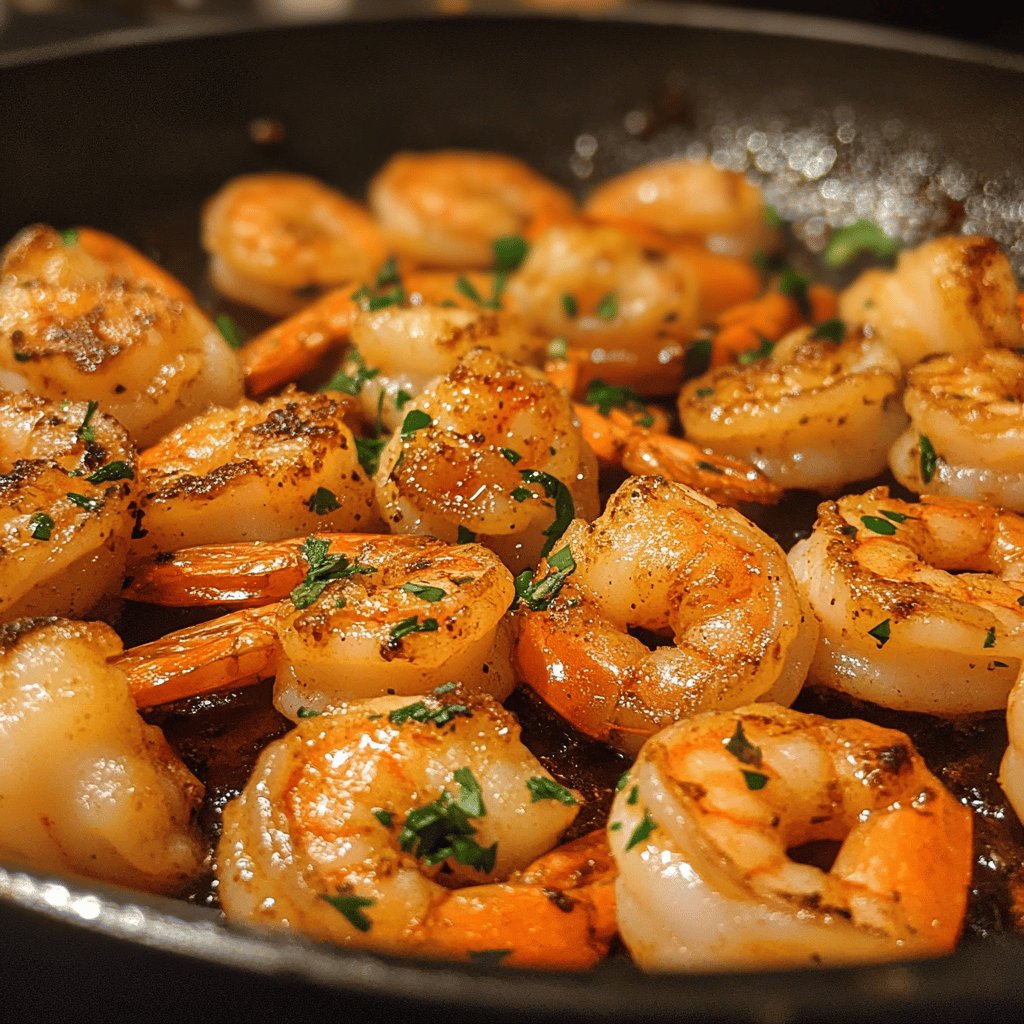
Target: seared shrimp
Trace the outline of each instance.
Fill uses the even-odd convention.
[[[170,297],[143,278],[126,278],[90,254],[72,235],[65,241],[51,228],[36,226],[25,229],[5,249],[0,270],[0,386],[15,390],[29,390],[50,398],[100,402],[103,409],[122,423],[137,444],[146,445],[214,403],[234,404],[243,394],[238,359],[214,325],[191,303]]]
[[[211,690],[236,687],[276,673],[275,702],[281,712],[295,719],[301,707],[321,709],[344,701],[388,693],[413,694],[456,677],[468,687],[504,699],[515,685],[511,661],[511,626],[505,614],[514,596],[512,578],[493,552],[474,544],[450,546],[429,537],[309,537],[302,543],[199,548],[141,573],[156,597],[172,595],[176,589],[200,593],[198,603],[252,604],[289,594],[278,603],[237,612],[126,652],[120,662],[131,678],[135,697],[144,706]]]
[[[924,496],[920,503],[901,502],[883,487],[820,505],[812,536],[793,547],[789,558],[799,582],[821,624],[821,639],[810,670],[810,681],[886,707],[949,716],[1003,709],[1024,655],[1024,520],[1013,513],[958,499]]]
[[[629,385],[641,393],[654,395],[672,393],[681,376],[684,351],[699,324],[699,281],[691,262],[680,252],[650,249],[630,233],[614,227],[578,224],[552,228],[536,240],[524,262],[510,281],[506,292],[515,309],[527,323],[550,336],[565,337],[570,345],[588,351],[596,375],[615,385]]]
[[[391,528],[397,533],[428,533],[454,542],[468,531],[499,554],[514,573],[535,565],[542,552],[549,551],[574,514],[591,519],[598,511],[596,460],[579,433],[570,401],[538,372],[512,362],[487,349],[475,349],[464,356],[453,371],[424,390],[417,399],[407,405],[403,424],[384,448],[375,480],[378,503]]]
[[[684,485],[651,476],[628,479],[610,498],[603,514],[592,524],[575,520],[532,584],[518,587],[522,600],[516,658],[522,679],[579,730],[634,754],[645,738],[671,722],[709,708],[732,707],[762,698],[789,704],[801,689],[817,640],[817,623],[805,608],[781,547],[740,514],[718,505]],[[661,641],[653,648],[629,632],[638,629]]]
[[[585,212],[595,220],[618,225],[638,225],[702,243],[714,252],[749,258],[759,251],[771,251],[779,247],[779,231],[770,225],[761,191],[741,174],[718,168],[709,162],[674,159],[642,166],[603,183],[590,194],[585,205]]]
[[[569,194],[514,158],[500,154],[457,151],[442,151],[427,153],[399,153],[393,156],[370,182],[368,200],[393,250],[423,266],[485,269],[494,263],[493,243],[499,238],[516,235],[532,238],[544,227],[573,219],[576,207]]]
[[[132,529],[137,456],[124,428],[92,403],[59,403],[37,396],[0,391],[0,576],[0,621],[41,614],[85,615],[120,588]]]
[[[647,971],[757,969],[879,961],[951,952],[960,932],[965,912],[973,858],[971,813],[943,789],[904,734],[857,720],[831,720],[770,705],[755,705],[723,713],[708,713],[670,726],[646,744],[613,804],[608,836],[618,870],[616,889],[620,932],[635,961]],[[822,841],[840,845],[833,864],[827,871],[791,857],[792,849]]]
[[[899,361],[881,341],[852,337],[838,343],[814,337],[812,328],[792,333],[776,345],[767,358],[742,366],[721,367],[685,383],[678,399],[679,414],[688,440],[715,452],[748,460],[768,478],[783,487],[835,492],[847,481],[869,479],[884,470],[890,446],[906,424],[906,417],[900,405],[901,373]]]
[[[122,646],[108,625],[56,619],[22,620],[0,627],[0,741],[4,752],[0,764],[0,858],[44,872],[66,872],[154,892],[174,893],[203,868],[204,850],[194,819],[204,789],[173,752],[158,729],[143,722],[133,704],[124,673],[107,662]]]
[[[996,344],[1018,347],[1024,344],[1024,334],[1017,305],[1017,287],[1012,267],[994,239],[978,236],[943,236],[902,253],[893,272],[874,268],[863,273],[840,296],[839,315],[849,324],[862,325],[870,334],[885,342],[895,353],[905,369],[929,355],[939,353],[965,354]]]
[[[140,462],[144,528],[132,551],[134,559],[191,545],[235,541],[283,539],[314,530],[378,529],[381,525],[370,481],[360,465],[354,437],[347,421],[355,419],[353,403],[342,396],[304,393],[291,389],[262,403],[244,401],[232,409],[214,409],[184,424],[143,453]]]
[[[599,844],[592,841],[555,853],[561,864],[529,863],[554,845],[577,814],[578,795],[558,785],[520,742],[516,719],[490,699],[450,693],[429,695],[410,704],[408,698],[387,697],[358,703],[306,721],[264,750],[242,795],[227,805],[217,859],[220,901],[229,920],[297,930],[315,938],[409,955],[464,958],[501,949],[506,964],[568,969],[591,966],[605,955],[614,930],[611,874]]]
[[[889,463],[896,478],[906,487],[918,493],[950,495],[1024,511],[1024,355],[1005,348],[990,348],[968,355],[932,357],[910,370],[904,404],[911,418],[909,429],[897,439],[890,452]]]
[[[314,178],[295,174],[268,173],[239,176],[226,183],[204,206],[202,221],[202,244],[210,256],[210,277],[218,290],[230,298],[278,317],[293,313],[327,289],[350,284],[354,290],[374,274],[387,257],[387,248],[376,222],[362,206]]]
[[[172,299],[195,305],[195,299],[191,292],[170,273],[119,238],[94,228],[82,226],[61,234],[68,239],[66,244],[78,244],[89,254],[112,270],[118,277],[151,286]]]

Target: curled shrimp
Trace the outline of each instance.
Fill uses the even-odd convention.
[[[668,727],[646,743],[613,805],[609,838],[618,871],[616,891],[620,931],[635,961],[645,970],[733,970],[868,962],[948,953],[953,949],[964,920],[973,858],[971,812],[942,788],[904,733],[856,720],[833,720],[769,705],[754,705],[729,712],[706,713]],[[827,870],[793,858],[791,850],[821,841],[839,845],[835,860]]]
[[[885,342],[895,353],[905,369],[929,355],[939,353],[965,354],[997,343],[1016,348],[1024,344],[1024,334],[1017,305],[1017,286],[1010,262],[993,239],[981,236],[943,236],[901,253],[894,271],[872,269],[864,272],[840,296],[839,315],[849,324],[862,325],[867,331]]]
[[[499,554],[514,573],[536,564],[542,550],[549,549],[574,514],[589,518],[598,510],[596,461],[579,432],[569,399],[537,371],[515,363],[488,349],[475,349],[465,355],[451,372],[433,383],[406,407],[404,424],[383,449],[375,481],[379,507],[392,530],[399,533],[428,533],[454,542],[467,531]]]
[[[287,594],[287,599],[246,608],[128,651],[119,661],[131,677],[135,698],[143,707],[276,675],[274,702],[281,712],[296,719],[300,708],[321,709],[344,701],[386,693],[411,694],[458,677],[466,686],[504,699],[515,685],[511,662],[511,625],[505,614],[514,596],[512,578],[495,554],[476,544],[450,546],[433,538],[339,535],[273,544],[200,548],[143,568],[131,594],[180,601],[198,590],[198,603],[251,605]]]
[[[971,354],[931,357],[911,369],[903,404],[912,419],[907,430],[895,441],[888,460],[896,480],[914,492],[961,497],[1024,512],[1024,356],[1008,348],[987,348]]]
[[[596,220],[617,225],[639,225],[702,243],[714,252],[749,258],[759,251],[772,251],[779,247],[780,237],[777,228],[770,226],[765,203],[760,189],[739,173],[721,169],[706,161],[672,159],[642,166],[603,183],[590,194],[585,205],[586,214]]]
[[[370,182],[368,200],[393,250],[423,266],[485,269],[494,263],[493,242],[507,236],[534,237],[543,227],[573,219],[576,206],[567,192],[548,181],[520,161],[502,154],[461,151],[439,151],[427,153],[403,152],[393,156]]]
[[[133,520],[137,455],[123,427],[93,403],[60,403],[37,396],[0,391],[0,575],[0,621],[43,614],[86,615],[118,590],[126,561]]]
[[[370,279],[387,255],[385,243],[374,220],[362,206],[314,178],[295,174],[270,173],[239,176],[226,183],[205,205],[202,218],[202,244],[210,256],[210,276],[222,294],[274,316],[292,314],[323,291],[346,283],[357,289],[362,281]]]
[[[502,949],[506,964],[553,968],[583,968],[605,956],[614,930],[611,872],[596,838],[556,851],[552,860],[533,861],[554,845],[577,814],[578,795],[556,784],[520,741],[515,717],[487,698],[451,693],[428,695],[415,702],[392,697],[363,702],[299,723],[296,729],[264,750],[242,795],[227,805],[217,859],[220,901],[229,920],[297,930],[322,940],[410,955],[462,958]]]
[[[136,444],[144,446],[213,403],[232,404],[243,394],[238,359],[214,325],[192,303],[171,297],[144,278],[127,278],[92,255],[73,233],[65,238],[50,228],[38,225],[24,229],[4,250],[0,272],[0,386],[15,390],[28,390],[55,399],[98,402],[128,430]]]
[[[356,443],[348,422],[355,418],[352,402],[343,396],[311,394],[291,389],[262,403],[245,401],[231,409],[214,409],[177,428],[143,453],[140,460],[144,530],[134,544],[133,558],[196,544],[282,539],[313,530],[373,529],[381,525],[370,481],[359,462]]]
[[[907,423],[900,404],[901,376],[899,361],[881,341],[848,336],[838,343],[815,336],[808,327],[785,337],[766,358],[743,366],[722,366],[684,384],[677,405],[687,439],[717,453],[749,461],[769,479],[782,486],[833,492],[849,480],[869,479],[885,469],[889,447]]]
[[[735,706],[762,698],[790,704],[801,688],[818,637],[815,619],[805,608],[783,552],[775,542],[733,509],[722,508],[684,485],[650,476],[628,479],[611,497],[603,513],[593,524],[575,520],[524,596],[515,658],[523,680],[577,729],[634,754],[645,738],[671,722],[705,709]],[[628,631],[639,630],[656,642],[654,648]]]
[[[918,504],[891,497],[886,487],[820,504],[813,534],[793,547],[789,557],[797,578],[821,626],[821,639],[809,672],[810,681],[889,708],[952,716],[1002,709],[1024,656],[1024,520],[1014,513],[958,499],[924,496]]]
[[[0,763],[0,857],[43,872],[66,872],[154,892],[173,893],[202,870],[205,856],[195,819],[204,788],[184,766],[157,728],[143,722],[132,702],[124,672],[108,662],[122,647],[114,631],[105,625],[52,618],[17,621],[0,627],[0,740],[4,753]]]

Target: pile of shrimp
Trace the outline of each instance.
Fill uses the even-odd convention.
[[[588,969],[617,950],[649,972],[847,964],[949,954],[961,938],[972,880],[974,815],[929,768],[906,734],[857,717],[824,717],[791,708],[804,690],[841,693],[852,712],[888,709],[961,722],[1007,714],[1009,742],[1000,777],[1011,805],[1024,816],[1024,342],[1017,285],[1008,260],[991,238],[949,235],[906,249],[864,220],[834,230],[819,268],[848,283],[838,290],[785,262],[786,229],[753,182],[707,163],[674,158],[601,183],[582,202],[509,155],[447,151],[397,154],[369,181],[365,203],[299,173],[249,174],[227,182],[203,207],[199,232],[222,308],[246,307],[263,328],[246,341],[230,315],[211,316],[184,285],[129,244],[94,228],[27,227],[5,247],[0,268],[0,856],[5,862],[174,895],[211,871],[226,919],[390,953],[556,969]],[[213,849],[200,827],[203,785],[144,712],[265,681],[285,734],[265,744],[216,825]],[[609,808],[525,746],[508,698],[525,686],[574,734],[618,752],[625,768]],[[817,494],[818,518],[787,553],[765,530],[765,509],[800,492]],[[125,649],[118,630],[132,606],[150,605],[153,640]],[[168,633],[177,607],[195,624]]]

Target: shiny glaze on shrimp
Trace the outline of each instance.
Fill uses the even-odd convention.
[[[239,176],[227,182],[204,206],[202,218],[202,245],[210,256],[210,277],[222,294],[277,317],[293,313],[325,290],[346,283],[355,288],[370,278],[387,256],[386,244],[372,216],[359,204],[314,178],[296,174],[268,173]]]
[[[1002,709],[1024,657],[1024,519],[1014,513],[958,499],[924,496],[920,503],[901,502],[883,487],[820,505],[812,536],[794,546],[788,558],[821,626],[821,638],[810,670],[809,681],[894,709],[952,716]]]
[[[781,547],[737,512],[720,506],[683,485],[652,476],[628,479],[610,498],[603,514],[592,524],[575,520],[536,577],[533,590],[542,600],[526,600],[520,611],[516,661],[523,680],[577,729],[634,754],[645,738],[671,722],[705,709],[737,706],[762,698],[789,704],[801,689],[817,638],[815,618],[805,608]],[[652,647],[629,632],[636,629],[673,643]]]
[[[24,230],[5,248],[0,269],[0,385],[14,390],[29,390],[53,399],[96,401],[128,430],[136,444],[145,445],[214,403],[232,404],[241,397],[242,387],[237,357],[211,322],[192,303],[168,296],[147,280],[123,276],[93,255],[71,235],[66,243],[54,229],[38,225]]]
[[[512,235],[533,238],[543,227],[573,219],[576,207],[570,195],[515,158],[500,154],[452,150],[423,153],[402,152],[394,154],[370,182],[368,200],[393,251],[423,266],[485,269],[494,263],[493,243],[498,238]]]
[[[914,492],[961,497],[1024,512],[1024,355],[1006,348],[987,348],[971,354],[932,357],[911,369],[903,402],[911,418],[910,427],[894,442],[888,461],[897,480]]]
[[[43,872],[65,872],[154,892],[173,893],[204,867],[204,850],[194,819],[204,789],[173,752],[158,729],[142,722],[132,701],[125,675],[106,661],[120,650],[121,643],[108,625],[57,619],[35,619],[0,625],[0,743],[4,752],[0,765],[0,858]]]
[[[959,935],[966,907],[973,858],[971,812],[942,788],[903,733],[855,720],[833,720],[769,705],[755,705],[723,713],[709,713],[672,725],[648,741],[615,800],[610,817],[609,840],[619,873],[616,884],[619,930],[635,961],[645,970],[734,970],[873,962],[950,953]],[[792,858],[791,849],[822,841],[841,844],[828,871]]]
[[[360,465],[350,422],[357,418],[352,400],[340,395],[312,394],[290,389],[262,403],[244,401],[232,409],[214,409],[179,427],[144,452],[140,460],[144,534],[134,543],[133,558],[196,544],[254,540],[277,540],[316,530],[373,529],[381,525],[370,481]]]
[[[679,414],[688,440],[717,452],[747,460],[780,486],[834,492],[848,481],[869,479],[885,469],[889,447],[907,422],[900,404],[901,372],[898,360],[882,342],[850,336],[839,344],[813,336],[813,329],[808,328],[792,333],[778,343],[767,357],[744,366],[723,366],[686,383],[679,396]]]
[[[0,391],[0,575],[0,621],[42,614],[85,615],[119,590],[132,530],[137,456],[124,428],[110,416],[85,402],[59,403],[38,396]]]
[[[563,789],[559,798],[536,798],[536,786],[552,784],[549,774],[519,741],[519,723],[492,700],[433,693],[410,705],[407,698],[379,698],[300,722],[296,729],[264,750],[242,795],[226,807],[217,858],[220,901],[229,920],[297,930],[315,938],[409,955],[467,958],[487,950],[506,950],[504,964],[581,969],[603,958],[614,930],[610,872],[599,844],[592,840],[555,851],[553,861],[529,863],[554,845],[577,813],[577,795]],[[433,840],[421,829],[429,808],[453,807],[462,814],[440,822],[436,830],[456,829]]]

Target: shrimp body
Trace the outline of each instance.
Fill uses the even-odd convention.
[[[584,210],[593,219],[606,223],[647,227],[675,236],[703,243],[713,252],[749,258],[759,251],[770,251],[779,247],[779,231],[769,225],[761,190],[741,174],[718,168],[709,162],[675,159],[645,165],[603,183],[590,194]]]
[[[889,708],[950,716],[1002,709],[1024,655],[1024,519],[1010,512],[958,499],[924,496],[919,504],[892,498],[884,487],[821,504],[812,536],[793,547],[789,557],[797,578],[821,624],[821,638],[810,671],[810,681]]]
[[[568,851],[580,870],[565,872],[565,864],[527,865],[556,843],[577,812],[575,794],[563,789],[564,799],[535,799],[529,780],[551,782],[550,776],[521,743],[516,719],[486,697],[426,696],[414,705],[395,696],[360,702],[299,723],[296,729],[264,750],[243,793],[227,807],[216,861],[221,905],[230,920],[297,930],[319,939],[410,955],[460,957],[495,947],[510,950],[505,962],[550,967],[587,967],[603,957],[615,925],[609,919],[610,878],[597,846]],[[435,833],[432,839],[423,828],[432,807]],[[429,717],[413,717],[409,709],[419,706]],[[452,805],[461,815],[447,816]]]
[[[393,250],[423,266],[486,269],[494,263],[493,243],[497,238],[516,235],[533,238],[542,227],[572,219],[576,208],[571,196],[518,160],[501,154],[460,151],[442,151],[427,153],[404,152],[394,155],[370,182],[368,200]]]
[[[840,296],[839,314],[847,323],[861,325],[872,335],[884,341],[895,353],[906,369],[934,353],[966,354],[996,343],[1016,348],[1024,344],[1024,334],[1017,305],[1017,287],[1011,264],[992,238],[977,236],[942,236],[901,254],[894,271],[874,269],[863,272]]]
[[[973,858],[971,813],[942,788],[904,734],[857,720],[831,720],[770,705],[755,705],[728,712],[707,713],[671,726],[648,741],[614,802],[608,836],[619,873],[616,884],[619,930],[634,959],[644,970],[732,970],[842,964],[941,954],[951,951],[959,934],[966,907]],[[792,859],[789,850],[821,840],[841,845],[829,870]]]
[[[521,611],[516,658],[522,678],[577,729],[633,753],[646,737],[673,721],[709,708],[733,707],[763,698],[789,704],[800,690],[815,647],[818,626],[805,608],[779,545],[736,511],[721,507],[686,486],[655,477],[630,478],[613,494],[603,514],[592,525],[576,520],[559,543],[569,549],[570,557],[556,560],[566,579],[552,598]],[[629,632],[638,629],[660,642],[653,649]]]
[[[362,469],[349,421],[355,418],[352,402],[342,396],[308,394],[291,389],[262,403],[244,401],[232,409],[214,409],[182,425],[143,453],[141,460],[145,535],[134,544],[134,558],[196,544],[282,539],[317,530],[372,529],[380,525],[370,481]]]
[[[1024,680],[1023,670],[1013,685],[1008,699],[1006,719],[1009,744],[1000,764],[999,782],[1018,818],[1024,822]]]
[[[4,580],[0,596],[0,621],[43,614],[85,615],[105,598],[117,593],[127,559],[138,457],[123,427],[110,416],[85,403],[58,403],[38,396],[0,391],[0,571]]]
[[[242,396],[242,382],[237,358],[213,324],[193,304],[168,296],[146,280],[121,277],[74,240],[65,243],[52,228],[37,226],[24,229],[4,250],[0,279],[0,386],[15,390],[29,390],[50,398],[100,402],[103,409],[122,423],[137,444],[144,446],[213,403],[232,404]]]
[[[909,428],[897,439],[890,452],[889,463],[897,480],[914,492],[956,496],[1024,512],[1024,355],[1002,347],[984,349],[969,355],[931,357],[910,370],[904,404],[912,419]]]
[[[193,821],[204,789],[179,760],[156,727],[145,724],[135,710],[124,674],[106,661],[120,650],[120,641],[107,625],[58,619],[23,620],[0,627],[0,740],[4,753],[0,766],[0,856],[44,872],[65,872],[150,891],[172,894],[204,867],[203,844]]]
[[[277,317],[295,312],[321,292],[345,283],[355,288],[372,277],[387,255],[386,245],[373,218],[362,206],[313,178],[295,174],[269,173],[240,176],[229,181],[205,204],[202,221],[202,243],[210,257],[210,276],[222,294]]]
[[[398,533],[429,534],[454,542],[465,529],[496,551],[515,573],[536,563],[562,517],[564,526],[574,514],[590,519],[598,510],[596,459],[579,432],[570,400],[538,372],[515,363],[487,349],[474,349],[448,374],[433,383],[405,408],[405,421],[416,428],[398,430],[384,448],[375,480],[378,504],[391,528]]]
[[[716,453],[743,458],[758,468],[770,480],[782,486],[833,492],[850,480],[869,479],[884,470],[890,446],[907,422],[900,404],[901,372],[898,360],[881,341],[850,337],[839,344],[811,337],[809,329],[792,333],[777,344],[768,357],[745,366],[723,366],[685,383],[677,404],[687,439]]]
[[[685,348],[698,326],[699,293],[697,272],[683,253],[672,250],[653,250],[630,233],[612,226],[579,224],[553,227],[535,241],[525,261],[509,282],[507,294],[518,314],[542,333],[566,338],[570,345],[587,351],[595,374],[612,384],[626,384],[645,394],[666,394],[679,379]]]

